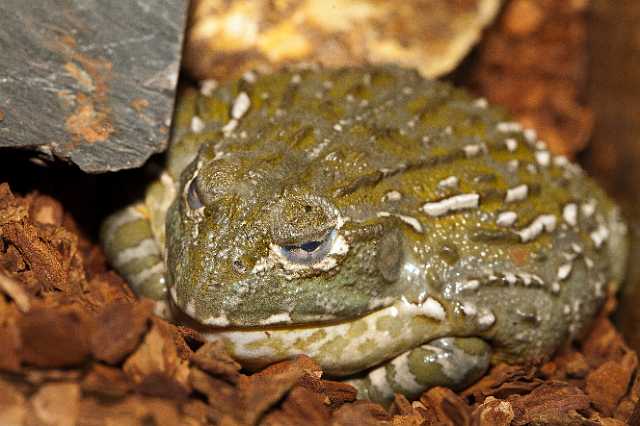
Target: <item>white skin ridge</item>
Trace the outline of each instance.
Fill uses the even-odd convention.
[[[578,209],[576,204],[572,203],[565,205],[563,209],[563,218],[566,223],[572,226],[577,226]]]
[[[528,194],[528,186],[524,184],[515,187],[507,190],[507,193],[505,198],[505,202],[508,203],[512,202],[519,201],[526,199]]]
[[[469,194],[462,194],[453,196],[440,201],[427,203],[423,205],[422,210],[429,215],[434,217],[441,216],[447,213],[462,210],[473,208],[477,208],[479,203],[479,195],[474,193]]]
[[[413,228],[415,232],[420,233],[424,232],[422,225],[419,220],[413,217],[400,214],[386,212],[378,212],[377,215],[379,217],[387,217],[394,216],[396,217]]]
[[[438,188],[444,189],[448,188],[452,189],[456,189],[458,187],[459,181],[458,177],[454,176],[450,176],[438,182]]]
[[[521,242],[527,242],[532,240],[538,237],[541,233],[545,232],[554,232],[556,225],[556,216],[547,214],[538,216],[530,225],[523,229],[518,232],[521,238]]]
[[[496,225],[504,227],[508,227],[512,225],[516,222],[517,218],[517,213],[516,213],[512,211],[508,211],[506,212],[500,213],[496,221]]]

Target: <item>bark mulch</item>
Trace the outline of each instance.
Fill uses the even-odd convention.
[[[245,374],[219,343],[204,342],[193,330],[176,326],[154,316],[150,300],[137,300],[120,277],[108,270],[101,249],[83,238],[61,204],[49,196],[32,193],[22,197],[13,195],[7,183],[0,186],[0,425],[300,425],[501,425],[552,424],[623,425],[640,421],[640,383],[637,354],[629,349],[607,318],[614,306],[613,298],[607,303],[589,335],[578,344],[565,348],[546,364],[535,366],[496,365],[482,380],[459,394],[445,388],[432,388],[413,403],[398,395],[389,409],[358,399],[354,388],[342,383],[323,379],[321,369],[312,359],[303,356],[282,362],[251,375]]]

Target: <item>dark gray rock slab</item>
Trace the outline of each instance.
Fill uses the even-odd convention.
[[[84,171],[94,173],[138,167],[152,154],[164,150],[167,144],[176,88],[188,1],[184,0],[1,0],[0,5],[0,147],[29,148],[47,156],[53,156],[73,162]]]

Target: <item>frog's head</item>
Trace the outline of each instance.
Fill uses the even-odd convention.
[[[370,217],[353,220],[338,208],[332,193],[314,178],[301,176],[303,159],[294,153],[274,152],[270,154],[242,152],[220,154],[212,145],[205,145],[196,160],[183,172],[176,199],[168,213],[167,238],[170,292],[175,303],[189,316],[202,323],[220,326],[257,326],[347,320],[390,304],[403,292],[401,276],[405,259],[405,247],[401,226],[391,218]]]

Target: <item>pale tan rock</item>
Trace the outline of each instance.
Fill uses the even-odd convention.
[[[500,7],[502,0],[409,0],[400,2],[391,0],[285,0],[279,1],[257,0],[198,0],[193,3],[188,38],[184,53],[184,64],[193,77],[200,79],[234,79],[250,70],[271,71],[285,65],[300,63],[319,63],[326,66],[356,65],[366,63],[391,63],[417,68],[425,77],[436,77],[453,70],[479,39],[483,29],[492,22]]]

